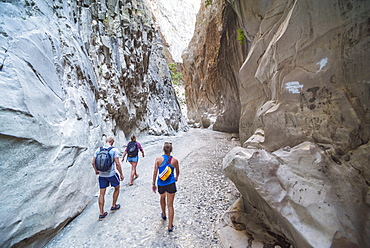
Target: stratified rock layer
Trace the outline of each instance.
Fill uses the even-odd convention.
[[[0,91],[0,146],[2,150],[0,157],[1,178],[0,221],[0,246],[41,247],[50,237],[84,209],[97,191],[97,181],[90,164],[94,150],[103,143],[106,135],[115,135],[116,145],[121,151],[130,133],[171,134],[186,127],[171,82],[171,77],[162,53],[162,45],[150,14],[143,1],[96,1],[92,0],[72,1],[28,1],[1,1],[0,6]]]
[[[257,154],[253,149],[259,149],[258,153],[271,158],[265,161],[264,157],[252,157],[259,166],[254,167],[247,161],[232,156],[225,160],[225,171],[243,194],[243,207],[248,215],[255,208],[256,213],[268,216],[259,222],[266,233],[272,232],[298,247],[339,247],[343,244],[353,247],[369,247],[369,193],[370,176],[369,171],[370,161],[369,157],[370,105],[370,72],[367,68],[370,63],[369,1],[342,1],[334,0],[319,2],[311,0],[295,1],[291,0],[263,1],[219,0],[201,8],[195,33],[187,52],[183,54],[188,110],[189,117],[205,126],[213,125],[214,130],[238,130],[243,145],[247,153]],[[289,163],[277,159],[273,164],[268,162],[277,156],[272,153],[287,147],[297,147],[300,151],[307,141],[316,153],[326,160],[302,159],[311,152],[302,156],[293,156]],[[307,197],[292,190],[296,182],[306,184],[311,196]],[[287,202],[274,198],[278,195],[293,197],[293,192],[307,202],[301,203],[296,199]],[[299,176],[290,173],[276,174],[277,169],[284,167],[294,171],[299,164]],[[311,167],[318,163],[335,174],[328,175]],[[332,188],[329,194],[314,194],[321,190],[316,185]],[[332,196],[331,206],[324,207],[328,195]],[[273,187],[269,186],[266,180],[281,183]],[[321,223],[320,218],[325,215],[324,220],[333,225]],[[243,225],[253,225],[245,219]]]

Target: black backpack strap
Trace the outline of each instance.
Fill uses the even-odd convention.
[[[114,147],[110,146],[112,147],[110,147],[106,150],[108,150],[108,154]],[[112,164],[113,166],[114,159],[112,156]]]

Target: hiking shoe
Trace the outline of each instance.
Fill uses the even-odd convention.
[[[116,206],[114,207],[112,206],[110,210],[113,211],[120,209],[120,204],[116,204]]]
[[[161,216],[163,220],[166,220],[167,216],[166,218],[166,214],[165,216],[162,212],[161,215]]]
[[[108,214],[107,212],[104,212],[103,215],[99,215],[99,220],[103,220]]]

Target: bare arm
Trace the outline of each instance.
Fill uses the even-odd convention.
[[[127,155],[127,151],[125,150],[121,161],[123,162],[126,155]]]
[[[160,162],[159,163],[159,158],[157,158],[155,162],[153,173],[152,185],[152,189],[155,194],[157,189],[156,185],[156,182],[158,173],[158,169]]]
[[[145,150],[141,149],[142,157],[144,157],[144,151]]]
[[[173,164],[172,164],[173,166],[176,170],[175,180],[177,183],[180,173],[179,164],[177,159],[173,159]]]
[[[96,175],[100,174],[98,173],[100,172],[96,169],[95,162],[96,157],[93,157],[92,162],[91,163]]]
[[[114,158],[114,159],[116,166],[117,169],[120,175],[120,180],[123,181],[124,179],[124,178],[121,166],[119,159],[119,157],[118,157]]]

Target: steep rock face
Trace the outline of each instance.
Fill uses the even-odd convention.
[[[187,46],[194,32],[195,16],[199,8],[200,0],[174,0],[170,1],[162,0],[147,0],[150,4],[150,8],[152,12],[155,17],[155,22],[156,22],[168,45],[168,48],[175,62],[182,62],[181,55],[183,51]]]
[[[95,1],[91,0],[75,1],[26,1],[0,2],[0,88],[2,92],[0,99],[0,112],[1,118],[0,131],[2,196],[0,202],[0,246],[42,246],[55,233],[85,208],[97,190],[96,179],[91,167],[91,158],[95,149],[102,144],[107,135],[115,135],[116,145],[121,151],[127,136],[134,132],[144,132],[150,134],[170,134],[186,127],[172,87],[169,70],[162,53],[162,45],[150,14],[143,1]]]
[[[200,10],[197,16],[196,29],[193,37],[187,49],[182,55],[184,76],[186,83],[186,100],[188,112],[188,118],[193,121],[200,123],[207,128],[212,124],[214,130],[230,132],[238,132],[240,113],[240,105],[237,80],[238,72],[246,53],[246,45],[240,45],[238,40],[235,38],[239,25],[237,17],[229,4],[213,4],[205,7],[203,1]],[[233,56],[233,60],[227,59],[231,55]]]
[[[369,1],[327,1],[323,3],[309,0],[301,1],[225,1],[221,0],[202,8],[199,14],[206,22],[197,26],[196,35],[183,57],[186,79],[189,117],[202,121],[202,117],[224,112],[227,108],[241,111],[233,115],[231,123],[238,122],[237,128],[246,153],[266,154],[271,160],[277,156],[274,152],[291,147],[306,150],[302,146],[308,142],[315,148],[315,154],[321,154],[316,161],[293,155],[291,163],[277,158],[276,164],[267,163],[265,159],[249,155],[240,161],[235,153],[225,160],[225,171],[243,195],[241,206],[247,216],[237,228],[230,217],[225,223],[236,230],[243,225],[249,230],[253,229],[249,220],[254,218],[251,211],[267,217],[257,222],[264,233],[273,232],[267,240],[276,235],[299,247],[318,247],[311,233],[324,232],[317,238],[322,242],[319,247],[339,247],[343,244],[353,247],[368,247],[369,225],[369,199],[369,156],[364,154],[369,153],[370,95],[370,73],[365,66],[369,64],[370,52],[369,14],[370,6]],[[314,190],[303,204],[295,199],[286,201],[292,194],[306,197],[294,188],[296,181],[304,184],[308,181],[315,181],[306,188],[319,190],[315,184],[333,188],[330,193],[314,195]],[[286,167],[293,171],[298,164],[300,168],[297,177],[290,174],[276,175],[277,168]],[[326,202],[329,196],[334,210],[317,205],[322,209],[315,213],[309,206]],[[207,56],[210,50],[218,46],[228,51],[221,61],[219,55]],[[232,126],[221,119],[214,119],[214,129],[226,130]],[[337,226],[334,234],[332,227],[317,221],[324,215],[329,216],[325,220]],[[265,181],[279,181],[283,186],[274,191]],[[317,162],[331,172],[316,171],[312,168]],[[230,102],[212,100],[221,96],[234,96]],[[242,29],[244,36],[238,37],[245,41],[242,45],[237,42],[238,34],[235,29]],[[253,167],[248,157],[253,157],[259,166]],[[235,25],[222,25],[234,19]],[[277,193],[281,194],[282,199],[274,199]],[[266,179],[261,184],[260,172]],[[214,38],[201,40],[208,35]],[[230,38],[224,40],[220,39],[223,35]],[[264,163],[272,165],[266,169]],[[349,193],[351,197],[342,197]],[[307,177],[303,176],[309,170]]]
[[[370,5],[365,3],[345,4],[341,1],[331,1],[319,6],[312,1],[282,1],[281,4],[267,4],[266,10],[256,11],[255,23],[260,16],[264,17],[259,23],[260,27],[259,31],[248,29],[249,24],[245,22],[245,29],[252,42],[248,55],[240,71],[240,97],[242,109],[240,124],[240,131],[242,142],[251,136],[256,128],[262,127],[265,132],[265,139],[262,143],[263,147],[271,151],[287,145],[293,146],[305,140],[327,145],[333,145],[336,154],[342,155],[360,145],[369,142],[369,83],[370,73],[364,69],[369,60],[367,47],[369,41],[368,24],[368,12]],[[235,4],[242,14],[249,7]]]

